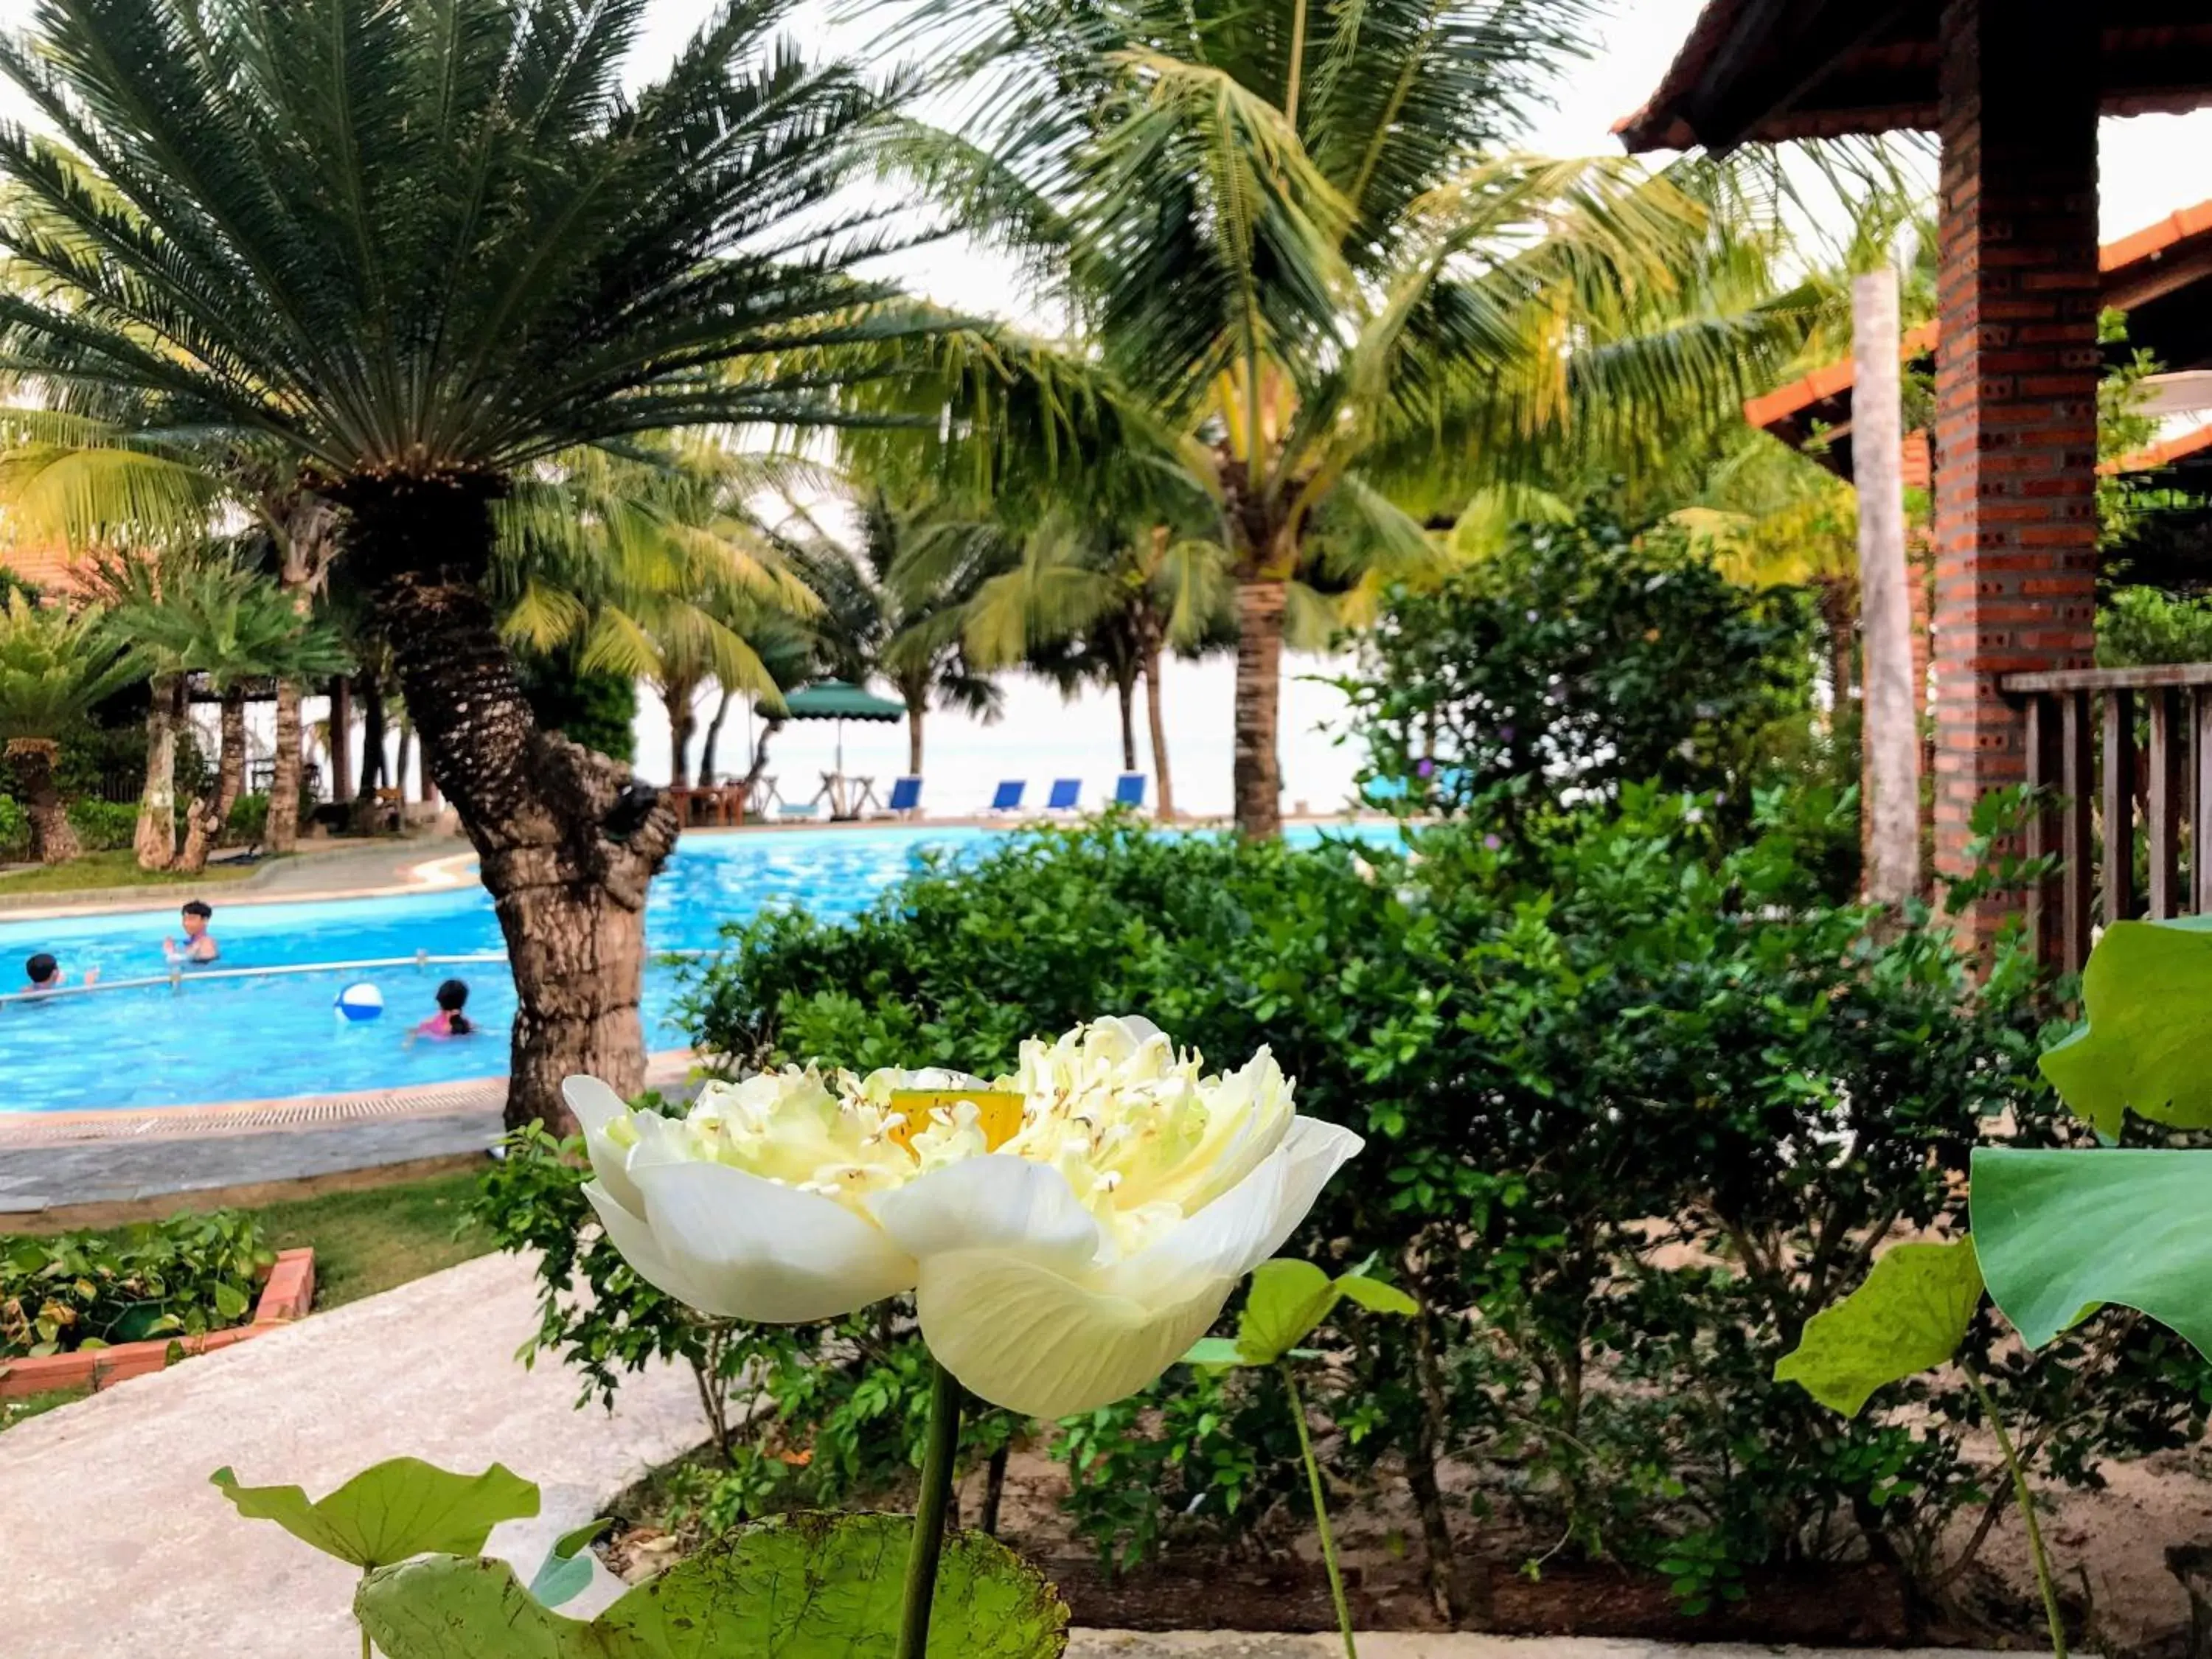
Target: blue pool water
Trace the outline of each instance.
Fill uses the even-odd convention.
[[[503,961],[450,967],[383,969],[369,974],[321,972],[119,990],[41,1002],[0,1004],[0,1112],[122,1108],[297,1096],[449,1081],[504,1073],[514,992]],[[686,837],[651,890],[647,942],[656,952],[714,947],[722,926],[774,904],[796,904],[827,918],[850,915],[933,851],[958,855],[995,833],[975,829],[884,829]],[[213,927],[226,969],[503,951],[489,896],[476,885],[404,897],[217,907]],[[162,937],[178,932],[175,908],[55,921],[0,922],[0,991],[22,988],[22,959],[39,950],[53,952],[73,982],[95,967],[106,981],[163,973]],[[467,1039],[404,1044],[404,1034],[433,1011],[434,986],[450,974],[471,983],[470,1014],[482,1034]],[[649,1048],[683,1048],[689,1036],[672,1018],[684,969],[657,960],[647,970],[644,1006]],[[344,985],[364,978],[379,985],[387,1006],[380,1021],[348,1025],[331,1006]]]

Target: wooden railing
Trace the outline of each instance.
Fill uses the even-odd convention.
[[[2073,972],[2086,962],[2097,922],[2212,912],[2212,663],[2014,674],[2001,680],[2002,690],[2024,704],[2027,720],[2028,782],[2045,792],[2049,805],[2028,823],[2026,851],[2031,858],[2057,854],[2057,868],[2028,895],[2028,921],[2044,961]],[[2139,838],[2146,843],[2148,877],[2138,891],[2136,856]]]

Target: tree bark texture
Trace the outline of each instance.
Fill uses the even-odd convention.
[[[149,871],[170,869],[176,857],[174,774],[179,678],[162,675],[151,683],[146,726],[147,739],[146,769],[133,841],[137,867]]]
[[[493,481],[471,478],[419,480],[388,477],[355,481],[341,497],[349,512],[340,535],[356,575],[366,581],[437,783],[477,852],[507,944],[520,1003],[513,1028],[507,1123],[541,1121],[562,1133],[573,1125],[558,1090],[567,1075],[590,1073],[627,1097],[642,1090],[646,1058],[639,1008],[645,956],[644,910],[649,882],[674,847],[679,826],[660,793],[635,781],[629,768],[537,726],[482,586],[493,543]]]
[[[265,849],[274,854],[289,854],[296,848],[303,770],[302,750],[301,688],[296,681],[279,680],[275,693],[275,751],[272,763],[270,801],[263,838]]]
[[[671,787],[682,788],[690,786],[689,757],[696,721],[692,701],[696,687],[687,682],[678,682],[664,688],[662,694],[671,732]]]
[[[907,709],[909,745],[908,775],[918,776],[921,775],[924,757],[924,726],[926,705],[919,703],[909,703]]]
[[[1132,664],[1115,674],[1122,747],[1122,769],[1125,773],[1134,773],[1138,769],[1138,763],[1134,718],[1135,665]]]
[[[243,792],[246,757],[246,694],[242,686],[224,691],[221,705],[219,754],[215,824],[218,832],[228,823],[230,811]]]
[[[374,801],[375,792],[386,784],[386,708],[380,680],[374,670],[368,670],[356,676],[356,688],[361,702],[362,721],[362,744],[356,799],[365,802]]]
[[[187,810],[185,839],[174,867],[185,873],[198,874],[205,869],[222,820],[216,815],[215,797],[195,798]]]
[[[1162,821],[1172,821],[1176,815],[1169,763],[1161,681],[1162,653],[1157,641],[1147,647],[1144,668],[1151,751],[1155,778],[1155,811]]]
[[[351,682],[349,676],[335,677],[330,688],[330,748],[331,762],[331,799],[335,802],[349,802],[355,795],[351,756]]]
[[[1287,586],[1282,579],[1240,578],[1236,593],[1239,629],[1235,695],[1233,793],[1236,827],[1248,839],[1272,839],[1280,833],[1280,772],[1277,744],[1281,665]]]
[[[1864,895],[1873,903],[1896,908],[1913,897],[1919,889],[1920,741],[1917,702],[1912,684],[1913,631],[1904,504],[1898,278],[1887,268],[1853,279],[1855,386],[1853,435],[1863,659],[1862,749]]]
[[[730,690],[722,688],[719,692],[716,711],[708,722],[702,742],[698,776],[702,786],[712,787],[717,771],[720,741],[732,700]]]
[[[5,753],[13,762],[24,795],[31,833],[33,859],[43,865],[66,863],[81,854],[81,842],[70,822],[54,781],[53,764],[57,752],[56,744],[44,739],[23,739],[10,743]]]

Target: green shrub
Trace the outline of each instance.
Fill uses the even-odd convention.
[[[196,1335],[248,1322],[258,1282],[276,1260],[252,1216],[227,1211],[179,1218],[119,1231],[0,1238],[0,1360],[94,1348],[169,1334]]]
[[[67,815],[86,852],[112,851],[131,848],[134,842],[139,809],[137,802],[121,803],[91,798],[82,798],[67,803]]]
[[[249,846],[259,843],[264,836],[270,797],[265,793],[241,794],[234,803],[226,823],[224,839],[228,843]]]
[[[2050,1139],[2026,959],[2007,950],[1981,987],[1935,926],[1873,938],[1864,912],[1823,901],[1826,876],[1804,854],[1837,834],[1833,801],[1762,795],[1740,845],[1699,799],[1628,785],[1616,810],[1527,813],[1514,836],[1454,823],[1388,850],[1340,845],[1307,852],[1107,825],[1015,836],[974,862],[927,869],[845,925],[775,912],[740,927],[689,999],[698,1048],[731,1069],[788,1060],[1006,1067],[1020,1040],[1103,1012],[1139,1012],[1222,1064],[1268,1044],[1298,1085],[1302,1110],[1358,1127],[1370,1145],[1290,1249],[1341,1269],[1376,1251],[1430,1311],[1366,1332],[1351,1310],[1316,1398],[1340,1429],[1329,1454],[1346,1475],[1386,1462],[1409,1481],[1428,1536],[1440,1546],[1449,1522],[1437,1468],[1448,1457],[1475,1469],[1473,1503],[1501,1508],[1577,1550],[1666,1571],[1691,1607],[1730,1595],[1752,1565],[1872,1553],[1931,1583],[1946,1522],[1990,1492],[1961,1448],[1974,1408],[1942,1378],[1899,1386],[1863,1418],[1843,1423],[1771,1373],[1808,1318],[1851,1288],[1885,1237],[1963,1224],[1965,1161],[1978,1139]],[[2117,1313],[2030,1361],[1978,1329],[1972,1347],[2007,1410],[2033,1422],[2039,1466],[2063,1480],[2092,1480],[2100,1456],[2181,1441],[2202,1428],[2206,1369],[2158,1330]],[[1176,1370],[1146,1411],[1120,1411],[1068,1436],[1079,1460],[1110,1470],[1080,1524],[1121,1555],[1152,1547],[1202,1486],[1232,1525],[1267,1507],[1227,1498],[1279,1478],[1265,1452],[1209,1469],[1170,1455],[1198,1380]]]
[[[1482,814],[1508,831],[1525,812],[1566,799],[1614,799],[1627,783],[1719,795],[1724,821],[1747,823],[1754,786],[1778,781],[1782,757],[1804,762],[1809,756],[1814,612],[1796,589],[1752,590],[1727,580],[1682,532],[1663,526],[1634,536],[1597,506],[1571,525],[1522,526],[1503,550],[1429,592],[1396,593],[1383,620],[1361,637],[1358,672],[1342,683],[1352,705],[1352,734],[1370,752],[1368,777],[1405,787],[1410,805]]]
[[[0,862],[17,861],[28,858],[30,845],[30,829],[28,817],[24,806],[11,795],[0,793]]]

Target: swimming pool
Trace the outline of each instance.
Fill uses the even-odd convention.
[[[292,1097],[438,1083],[504,1073],[515,994],[503,961],[466,965],[221,980],[0,1006],[0,1113],[113,1109]],[[957,855],[999,833],[984,830],[919,827],[686,836],[651,891],[647,940],[655,952],[713,948],[724,925],[781,902],[832,918],[851,914],[935,850]],[[213,928],[228,968],[502,951],[489,896],[473,885],[400,897],[217,906]],[[21,989],[24,957],[51,951],[73,981],[94,967],[106,981],[163,973],[162,938],[178,932],[173,902],[145,911],[53,921],[0,922],[0,989]],[[483,1034],[465,1040],[405,1045],[404,1036],[432,1010],[435,985],[454,974],[471,984],[470,1013]],[[644,1004],[648,1048],[683,1048],[690,1039],[672,1017],[684,970],[656,960],[647,969]],[[381,1020],[348,1025],[331,1006],[343,985],[365,978],[379,985],[387,1006]],[[1310,842],[1321,832],[1304,828],[1291,837]]]

